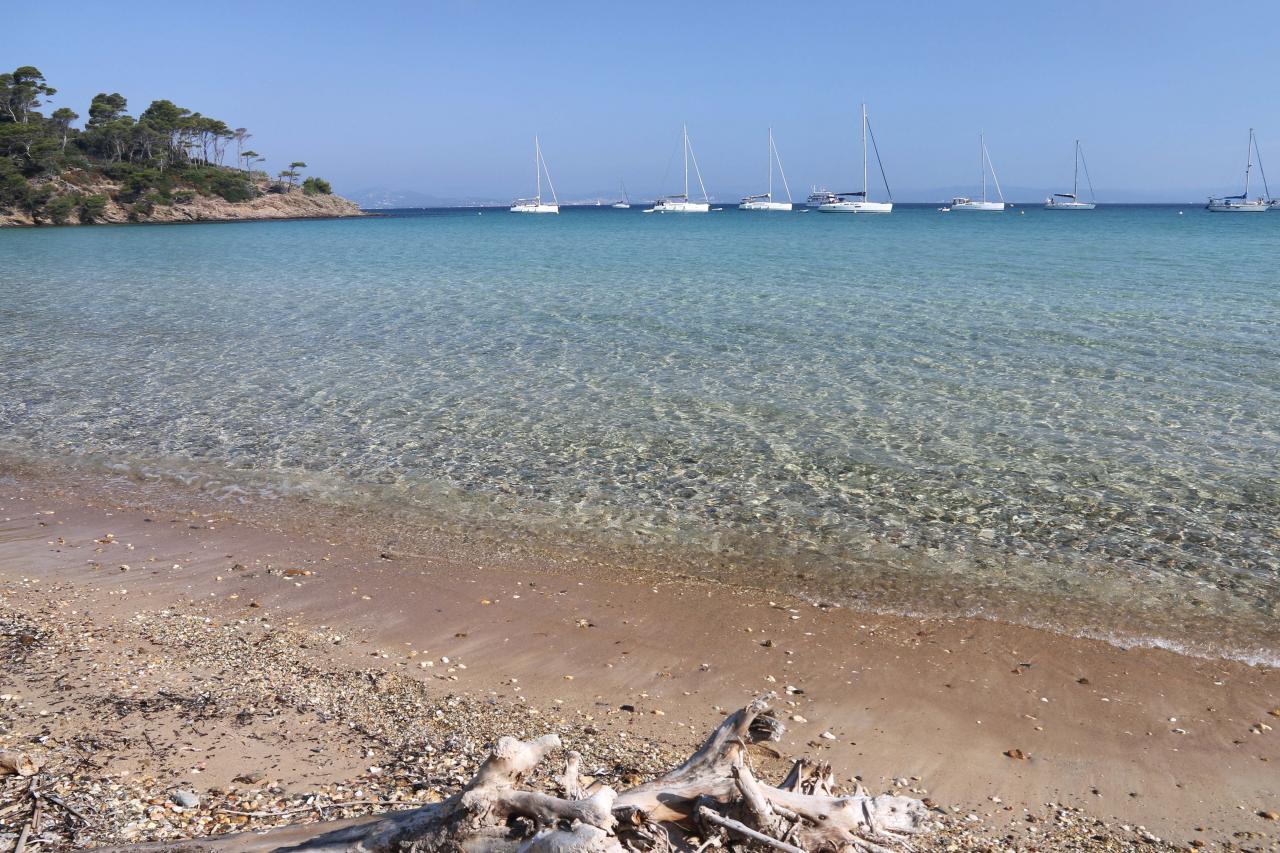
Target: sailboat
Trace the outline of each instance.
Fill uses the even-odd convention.
[[[949,206],[951,211],[1003,212],[1006,207],[1001,188],[987,149],[984,135],[980,133],[982,197],[979,202],[966,197],[956,197],[952,199]],[[987,184],[986,177],[989,168],[1001,201],[995,202],[987,200]]]
[[[791,211],[793,206],[790,192],[772,134],[771,128],[769,128],[768,137],[769,160],[768,167],[768,190],[765,194],[761,194],[744,197],[738,207],[743,210],[770,211]],[[772,187],[773,165],[776,160],[787,197],[787,202],[774,201]]]
[[[825,190],[813,190],[806,203],[822,212],[867,213],[887,214],[892,212],[893,206],[892,198],[873,133],[870,129],[866,105],[865,102],[862,106],[862,133],[863,177],[862,190],[854,192],[836,193]],[[874,202],[869,199],[868,168],[868,139],[869,135],[889,201],[883,202]]]
[[[1086,202],[1080,200],[1078,196],[1078,175],[1083,156],[1079,140],[1075,140],[1075,168],[1073,176],[1073,188],[1071,193],[1056,193],[1047,199],[1044,206],[1046,210],[1093,210],[1096,206],[1093,189],[1087,167],[1085,162],[1085,170],[1087,182],[1090,190],[1090,200]]]
[[[646,209],[644,213],[689,213],[708,212],[710,208],[709,201],[691,145],[687,131],[687,126],[683,126],[682,133],[684,160],[684,192],[678,195],[668,196],[658,199],[652,208]],[[692,156],[694,169],[703,198],[701,202],[692,201],[689,196],[689,163]]]
[[[1265,175],[1265,171],[1261,159],[1260,150],[1255,134],[1253,137],[1253,145],[1254,151],[1257,157],[1260,174],[1264,185],[1264,199],[1269,210],[1276,210],[1280,209],[1280,200],[1271,196]]]
[[[631,205],[625,186],[625,181],[620,181],[623,196],[623,200],[613,203],[612,207],[616,209],[630,209]]]
[[[510,212],[523,213],[542,213],[559,214],[559,205],[551,178],[544,159],[541,153],[539,138],[535,135],[535,155],[536,195],[531,199],[517,199],[510,208]],[[542,179],[544,172],[553,198],[553,203],[548,204],[542,201],[541,187]]]
[[[1249,144],[1247,150],[1247,158],[1244,188],[1242,194],[1236,196],[1210,197],[1205,209],[1212,212],[1266,212],[1269,208],[1268,202],[1260,198],[1252,201],[1248,199],[1250,179],[1254,149],[1254,133],[1252,127],[1249,131]]]

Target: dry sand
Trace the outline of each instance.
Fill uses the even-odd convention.
[[[11,623],[10,639],[26,629],[46,657],[0,672],[0,745],[39,751],[99,732],[93,763],[167,789],[185,784],[206,797],[235,794],[235,776],[265,766],[280,796],[323,786],[339,801],[362,785],[382,797],[407,795],[370,770],[436,743],[435,762],[451,743],[462,758],[410,792],[428,798],[464,769],[490,727],[534,735],[544,727],[565,731],[612,782],[652,772],[693,746],[724,714],[763,690],[776,690],[790,731],[778,747],[783,756],[817,755],[872,788],[911,791],[1002,845],[1035,843],[1045,812],[1102,819],[1095,841],[1121,832],[1160,837],[1179,845],[1221,844],[1275,850],[1280,824],[1267,818],[1280,804],[1280,678],[1274,670],[1147,649],[1131,649],[982,621],[893,618],[803,603],[797,598],[667,577],[600,570],[588,559],[519,557],[455,538],[424,554],[386,552],[350,536],[267,528],[223,507],[177,511],[144,502],[105,502],[92,490],[15,476],[0,479],[0,600]],[[219,630],[293,639],[274,651],[322,687],[392,678],[402,699],[437,720],[430,703],[489,716],[461,732],[401,732],[399,741],[375,730],[397,718],[370,705],[360,723],[333,697],[327,713],[287,695],[269,712],[250,700],[268,681],[251,652],[218,652]],[[159,816],[130,830],[130,838],[163,835]],[[227,828],[211,818],[201,832]]]

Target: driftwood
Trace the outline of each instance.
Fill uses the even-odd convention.
[[[829,766],[798,761],[780,787],[762,783],[751,773],[747,752],[749,744],[779,739],[784,725],[767,714],[770,693],[728,717],[684,764],[654,780],[620,793],[605,785],[583,790],[577,752],[567,753],[565,771],[557,780],[564,797],[519,788],[526,776],[562,744],[554,733],[528,741],[502,737],[466,787],[443,801],[408,810],[352,820],[324,822],[177,842],[156,842],[113,849],[133,853],[165,850],[198,853],[435,853],[679,853],[715,847],[805,853],[885,853],[912,850],[908,838],[928,828],[928,809],[918,800],[897,796],[870,796],[859,787],[853,794],[837,795]]]

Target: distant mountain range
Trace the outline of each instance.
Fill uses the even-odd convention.
[[[495,203],[487,199],[466,199],[442,196],[410,190],[401,190],[378,187],[351,193],[346,193],[345,197],[357,202],[363,209],[376,210],[381,209],[455,207]]]

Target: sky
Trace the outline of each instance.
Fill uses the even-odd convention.
[[[635,200],[681,189],[680,128],[687,123],[707,189],[721,200],[764,189],[768,126],[772,130],[797,202],[815,185],[847,191],[861,184],[860,103],[866,101],[895,199],[931,201],[978,190],[980,129],[1008,198],[1028,201],[1070,187],[1074,139],[1081,138],[1099,201],[1190,201],[1242,185],[1248,129],[1254,127],[1280,196],[1280,95],[1270,49],[1280,35],[1280,3],[1270,2],[924,2],[434,2],[100,3],[14,3],[0,33],[0,66],[36,65],[59,91],[50,107],[69,106],[84,115],[95,92],[121,92],[135,114],[162,97],[248,130],[273,172],[298,159],[353,197],[375,189],[419,193],[443,200],[502,200],[533,193],[533,135],[538,134],[560,198],[617,197],[622,180]]]

